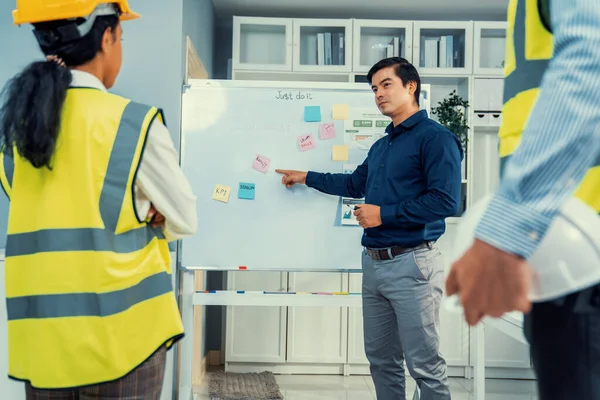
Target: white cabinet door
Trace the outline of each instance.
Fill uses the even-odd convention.
[[[285,362],[286,332],[286,307],[238,306],[227,306],[226,340],[226,362],[251,362],[280,363]],[[259,290],[274,291],[287,291],[287,273],[277,272],[232,272],[228,274],[228,290],[242,290],[255,291]],[[210,326],[210,321],[206,324]]]
[[[449,366],[468,366],[469,358],[469,328],[465,321],[462,313],[454,313],[448,310],[442,305],[440,312],[440,352]],[[444,259],[446,273],[445,276],[447,276],[452,260],[452,250],[455,237],[456,224],[452,223],[447,223],[446,232],[437,242]]]
[[[7,377],[8,373],[8,361],[7,356],[8,352],[7,345],[7,323],[5,284],[4,262],[3,250],[0,250],[1,254],[0,263],[0,398],[4,399],[19,400],[25,400],[25,387],[23,383],[12,380]]]
[[[497,187],[499,183],[500,167],[498,148],[499,143],[497,130],[478,130],[477,127],[472,137],[473,161],[472,186],[472,201],[476,202],[494,191]]]
[[[368,365],[369,363],[366,357],[364,347],[364,339],[363,322],[362,307],[350,307],[348,310],[348,364],[363,364]],[[355,293],[362,293],[362,273],[349,273],[349,291]]]
[[[345,363],[347,358],[348,307],[324,307],[288,307],[288,318],[287,361],[301,363]],[[303,292],[348,292],[348,274],[323,272],[309,273],[290,273],[290,291]]]
[[[241,17],[235,16],[233,26],[232,61],[234,70],[277,71],[291,71],[292,67],[292,20],[284,18]]]
[[[505,58],[506,38],[507,22],[503,21],[476,21],[474,24],[474,42],[473,73],[476,75],[494,75],[503,76],[504,70]]]
[[[486,326],[485,333],[485,363],[486,367],[512,368],[527,369],[531,369],[530,358],[530,350],[528,345],[524,344],[495,328],[490,326]],[[475,351],[472,354],[471,366],[474,366],[476,356]],[[473,337],[472,345],[475,349],[475,342]]]
[[[474,106],[473,113],[473,123],[476,128],[482,127],[499,127],[501,124],[501,113],[503,106],[503,98],[504,80],[501,78],[474,78],[474,97],[473,102]]]

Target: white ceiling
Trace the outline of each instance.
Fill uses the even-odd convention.
[[[213,0],[217,15],[221,19],[229,19],[232,15],[247,16],[281,17],[300,18],[351,18],[413,20],[417,19],[442,20],[505,20],[508,0]]]

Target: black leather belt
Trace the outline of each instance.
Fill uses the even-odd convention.
[[[382,261],[386,260],[390,260],[399,255],[421,249],[426,248],[432,248],[433,242],[428,241],[421,244],[413,247],[409,247],[395,246],[389,248],[377,249],[366,248],[367,254],[374,260]]]

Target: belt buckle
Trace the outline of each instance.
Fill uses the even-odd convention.
[[[381,256],[380,255],[379,250],[367,248],[367,252],[370,257],[374,260],[378,260],[377,261],[381,260]]]
[[[380,249],[376,250],[377,258],[377,260],[381,261],[390,260],[394,258],[393,256],[392,249],[390,248],[386,248],[384,249]]]
[[[374,260],[381,261],[382,259],[381,255],[380,250],[372,250],[372,257]]]

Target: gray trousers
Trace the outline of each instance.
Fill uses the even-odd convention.
[[[405,373],[403,363],[404,359],[410,373],[420,389],[422,400],[449,400],[450,396],[446,362],[439,353],[439,314],[444,278],[444,268],[441,254],[437,246],[433,246],[400,255],[391,260],[381,261],[373,260],[364,250],[362,255],[363,283],[362,287],[364,340],[366,355],[370,364],[370,369],[378,400],[402,400],[406,399],[405,388]]]

